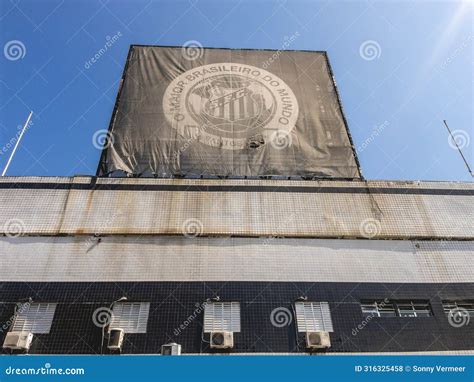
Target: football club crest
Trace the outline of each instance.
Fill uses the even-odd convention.
[[[262,137],[266,143],[275,132],[282,131],[289,134],[294,127],[298,116],[298,105],[294,94],[287,84],[270,72],[249,65],[229,63],[218,63],[195,68],[176,77],[167,88],[163,100],[163,109],[168,121],[183,137],[196,139],[205,144],[226,149],[244,149],[257,137]]]

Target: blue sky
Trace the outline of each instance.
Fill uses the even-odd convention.
[[[446,119],[457,137],[470,164],[474,166],[473,100],[474,3],[470,1],[326,1],[306,0],[176,1],[36,0],[32,1],[0,0],[0,42],[2,50],[0,57],[0,167],[5,166],[13,141],[30,110],[34,111],[33,124],[27,131],[8,171],[8,175],[55,175],[95,174],[100,151],[94,147],[92,138],[95,131],[107,128],[130,44],[181,45],[192,39],[210,47],[255,48],[280,49],[288,38],[299,33],[288,49],[327,50],[365,178],[371,179],[444,180],[472,181],[458,152],[452,148],[442,121]],[[86,64],[112,37],[115,41],[96,63],[87,68]]]

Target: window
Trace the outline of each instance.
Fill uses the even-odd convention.
[[[432,315],[430,306],[428,301],[398,301],[397,304],[398,312],[400,317],[428,317]]]
[[[468,313],[470,317],[474,317],[474,301],[463,300],[453,301],[449,301],[443,300],[445,301],[442,301],[444,311],[446,315],[451,315],[457,313],[462,315],[463,311]]]
[[[361,304],[362,313],[366,316],[385,317],[428,317],[433,315],[430,307],[429,301],[425,300],[421,301],[401,300],[385,300],[362,301]]]
[[[362,312],[367,316],[384,317],[395,317],[397,316],[395,308],[393,303],[387,300],[382,300],[378,301],[374,301],[366,302],[361,303]]]
[[[240,313],[240,304],[237,302],[213,302],[211,303],[206,303],[204,310],[204,332],[209,333],[214,331],[241,332]]]
[[[112,318],[110,325],[110,329],[118,328],[123,329],[125,333],[146,333],[147,329],[147,324],[149,313],[150,303],[146,302],[120,302],[113,305]]]
[[[298,332],[307,332],[322,331],[333,332],[333,328],[329,305],[327,302],[296,302],[295,305],[296,316]]]
[[[25,303],[18,306],[15,314],[15,318],[12,331],[23,331],[30,332],[34,334],[49,334],[54,316],[56,305],[55,303]]]

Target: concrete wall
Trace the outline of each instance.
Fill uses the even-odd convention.
[[[95,237],[33,237],[1,238],[0,243],[0,280],[26,282],[63,282],[178,281],[246,281],[327,282],[434,283],[469,283],[474,281],[474,269],[471,265],[474,251],[474,242],[446,241],[348,240],[320,239],[240,238],[188,238],[181,236],[112,236],[101,238],[100,243]]]
[[[147,179],[40,178],[1,178],[0,183],[0,231],[11,236],[12,226],[17,228],[25,235],[133,234],[150,235],[198,233],[202,235],[267,236],[337,238],[425,238],[470,239],[474,238],[474,184],[460,183],[431,183],[335,181],[207,180]]]

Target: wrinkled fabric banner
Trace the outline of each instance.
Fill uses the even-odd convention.
[[[180,47],[132,46],[120,94],[109,132],[109,138],[98,174],[170,177],[255,177],[264,176],[287,177],[311,177],[360,178],[360,173],[345,123],[326,55],[322,52],[218,49],[197,48],[193,55]]]

